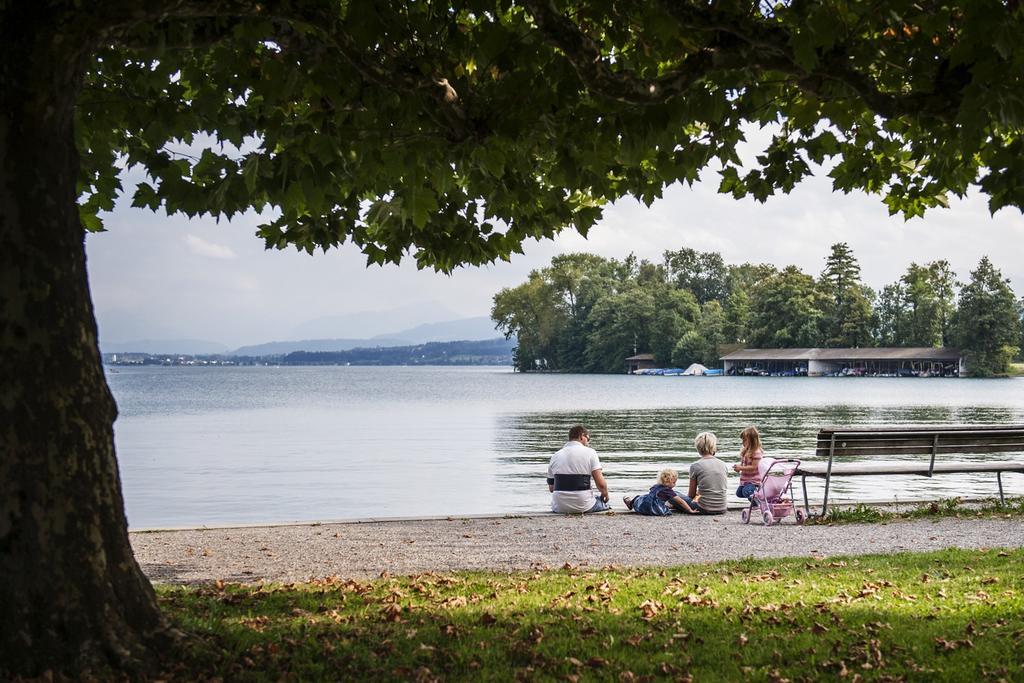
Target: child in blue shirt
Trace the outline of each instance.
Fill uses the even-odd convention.
[[[666,468],[659,473],[658,483],[650,488],[648,493],[633,497],[625,496],[623,501],[627,508],[639,514],[646,515],[663,516],[672,514],[672,509],[691,514],[698,513],[694,507],[698,501],[681,495],[673,489],[679,477],[674,469]]]

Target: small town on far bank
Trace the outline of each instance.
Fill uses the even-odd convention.
[[[436,342],[406,346],[362,348],[333,351],[294,351],[289,353],[256,356],[248,355],[155,353],[103,353],[103,362],[110,366],[203,366],[214,367],[237,366],[280,366],[369,365],[511,365],[514,340],[498,338],[489,340]]]

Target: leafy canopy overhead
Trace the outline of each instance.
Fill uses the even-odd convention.
[[[508,258],[528,238],[550,238],[566,226],[586,235],[608,202],[631,194],[650,204],[673,182],[693,183],[709,167],[721,173],[720,191],[759,199],[790,190],[818,164],[824,164],[837,190],[878,193],[892,212],[913,218],[978,184],[992,208],[1024,207],[1024,114],[1022,13],[1015,1],[928,2],[901,0],[766,3],[748,2],[483,1],[444,3],[365,0],[268,0],[264,2],[166,0],[158,22],[110,21],[78,102],[78,144],[82,157],[82,216],[90,229],[101,229],[98,213],[110,209],[121,188],[117,174],[123,165],[144,167],[150,178],[134,190],[135,206],[228,217],[248,209],[273,209],[259,233],[270,247],[327,248],[352,240],[373,263],[395,262],[412,252],[420,266],[441,269]],[[746,124],[770,127],[774,137],[752,165],[744,166],[736,152]]]

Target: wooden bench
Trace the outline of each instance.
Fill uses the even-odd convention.
[[[832,476],[897,475],[917,475],[931,477],[936,474],[957,473],[996,473],[1001,504],[1005,504],[1002,481],[1002,472],[1024,473],[1024,459],[991,461],[937,461],[937,457],[958,454],[996,453],[1024,453],[1024,425],[973,425],[963,426],[828,427],[819,430],[815,455],[823,461],[803,461],[796,471],[802,482],[805,511],[810,514],[806,484],[807,477],[817,477],[826,480],[821,515],[826,513]],[[926,458],[884,463],[870,462],[836,462],[837,458],[875,456],[903,457],[908,456],[930,456]]]

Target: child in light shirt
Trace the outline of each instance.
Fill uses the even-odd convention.
[[[761,481],[759,466],[764,454],[761,444],[760,434],[755,426],[749,426],[741,432],[742,447],[740,453],[741,462],[732,466],[734,471],[740,473],[740,484],[736,491],[736,497],[750,500]]]

